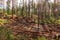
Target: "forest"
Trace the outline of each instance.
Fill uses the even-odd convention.
[[[0,0],[0,40],[60,40],[60,0]]]

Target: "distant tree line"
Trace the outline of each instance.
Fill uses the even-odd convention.
[[[14,14],[15,16],[16,14],[18,18],[20,16],[29,18],[30,17],[34,17],[34,15],[37,19],[38,17],[38,21],[46,22],[43,20],[49,20],[51,18],[56,18],[56,20],[60,18],[60,9],[59,11],[60,7],[59,9],[60,3],[56,0],[54,0],[53,4],[52,2],[49,2],[49,0],[37,0],[35,3],[34,0],[19,0],[22,2],[18,3],[18,0],[7,0],[6,5],[7,3],[7,7],[6,11],[7,9],[7,14],[11,14],[13,19]],[[12,6],[12,8],[9,7]],[[18,4],[19,4],[19,5],[18,6]],[[4,9],[3,10],[4,12]],[[4,13],[3,12],[3,14],[4,14]]]

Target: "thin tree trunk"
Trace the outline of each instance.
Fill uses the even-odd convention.
[[[33,5],[33,0],[32,1],[32,11],[34,11],[33,8],[34,10]],[[32,12],[31,14],[31,18],[33,16]]]
[[[12,0],[12,17],[13,19],[14,9],[14,0]]]
[[[4,16],[4,0],[3,1],[3,18]]]
[[[10,5],[10,0],[7,0],[7,11],[8,15],[9,13],[10,7],[9,9]]]
[[[39,4],[40,0],[38,0],[38,4],[37,7],[38,5],[37,9],[38,19],[38,30],[37,30],[39,33],[39,28],[40,20],[39,22],[40,18],[40,13],[41,15],[40,6],[40,2]]]
[[[58,0],[54,0],[54,7],[53,11],[55,19],[57,16],[57,5],[56,1]]]
[[[28,19],[30,16],[30,0],[28,2]]]

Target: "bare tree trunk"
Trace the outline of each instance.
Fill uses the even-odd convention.
[[[30,0],[28,2],[28,19],[30,16]]]
[[[32,18],[34,10],[32,9],[34,9],[33,4],[33,0],[31,0],[31,4],[30,5],[32,10],[30,14],[32,15],[30,15],[31,17]]]
[[[40,18],[41,11],[40,6],[40,0],[38,0],[37,10],[38,20],[38,30],[37,30],[39,33],[39,28],[40,20],[39,22]]]
[[[23,0],[23,4],[22,11],[22,17],[24,17],[24,0]]]
[[[53,11],[55,19],[57,16],[57,0],[54,0],[54,6]]]
[[[26,0],[24,4],[25,11],[26,13],[25,12],[27,18],[27,2]]]
[[[14,12],[15,14],[14,9],[14,0],[12,0],[12,19],[13,17]]]
[[[7,12],[9,15],[10,5],[10,0],[7,0]]]
[[[3,5],[3,16],[2,19],[4,16],[4,0],[2,0],[3,2],[2,1]]]

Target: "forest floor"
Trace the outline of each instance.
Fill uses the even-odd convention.
[[[13,32],[14,35],[19,35],[23,34],[28,35],[31,37],[35,36],[33,37],[38,36],[42,36],[51,37],[49,36],[53,37],[58,36],[56,35],[60,36],[60,25],[52,24],[46,24],[42,25],[44,24],[40,24],[38,25],[37,23],[33,22],[31,18],[27,19],[29,18],[20,18],[22,17],[18,18],[8,19],[11,21],[7,24],[4,25],[9,27],[7,28],[10,28]]]
[[[56,24],[45,24],[43,25],[43,24],[39,24],[39,25],[36,23],[33,22],[31,18],[28,19],[28,18],[18,18],[19,19],[15,18],[10,20],[10,23],[9,24],[15,33],[16,32],[16,34],[19,34],[19,32],[25,32],[26,31],[26,32],[39,32],[39,33],[44,34],[45,32],[47,34],[51,33],[55,35],[58,34],[60,35],[59,31],[60,32],[60,25],[56,25]],[[40,26],[38,27],[38,26]],[[40,34],[39,35],[40,35]]]

